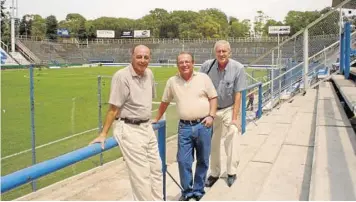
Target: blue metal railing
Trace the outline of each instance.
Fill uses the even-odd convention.
[[[242,92],[242,100],[241,117],[241,124],[242,134],[244,134],[246,130],[246,109],[247,91],[249,91],[251,89],[258,87],[258,105],[257,118],[260,118],[262,114],[262,83],[260,82],[249,86],[244,90]]]
[[[37,164],[31,166],[7,175],[1,177],[1,193],[3,193],[25,184],[33,181],[39,178],[71,165],[91,157],[118,146],[116,141],[113,137],[106,139],[104,151],[99,144],[93,144],[66,154],[57,157]],[[158,137],[159,151],[162,163],[163,181],[163,199],[166,200],[166,172],[167,168],[166,161],[166,120],[162,120],[157,123],[153,125],[154,130],[158,130]]]
[[[340,58],[340,63],[339,65],[340,73],[344,74],[345,78],[348,79],[350,75],[350,59],[352,50],[351,49],[351,23],[346,21],[343,32],[341,35],[340,39],[341,43]]]

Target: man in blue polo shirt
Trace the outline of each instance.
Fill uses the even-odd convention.
[[[206,61],[201,67],[200,71],[208,74],[211,79],[218,94],[218,108],[213,125],[213,133],[211,147],[211,159],[210,166],[211,172],[206,182],[206,187],[211,187],[219,178],[221,173],[220,152],[220,148],[221,138],[225,138],[225,150],[227,157],[227,172],[228,176],[227,181],[229,188],[235,182],[236,178],[237,169],[239,162],[238,148],[239,144],[239,135],[241,132],[241,120],[240,116],[241,98],[241,91],[245,89],[247,85],[244,67],[242,64],[230,58],[231,54],[231,48],[229,42],[221,40],[216,42],[214,48],[216,59]]]

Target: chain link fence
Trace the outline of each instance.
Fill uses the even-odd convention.
[[[341,18],[340,8],[347,7],[351,0],[347,0],[337,7],[331,9],[315,21],[308,25],[305,29],[298,32],[269,51],[249,64],[249,66],[260,65],[267,65],[271,66],[268,73],[268,80],[264,84],[263,102],[266,109],[270,109],[277,104],[282,99],[288,99],[304,87],[304,82],[303,78],[307,76],[307,87],[319,81],[318,75],[324,70],[329,73],[334,64],[338,62],[339,50],[339,35],[341,22],[348,19],[344,17]],[[308,73],[304,69],[304,53],[307,47],[308,52],[306,56],[308,59]]]

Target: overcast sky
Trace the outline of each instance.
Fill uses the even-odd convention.
[[[82,15],[87,19],[94,19],[102,16],[115,17],[123,17],[135,19],[142,17],[155,8],[162,8],[168,11],[179,10],[190,10],[197,11],[208,8],[218,8],[229,16],[233,16],[242,19],[253,19],[257,11],[261,10],[271,18],[282,21],[289,10],[308,11],[319,10],[331,5],[332,0],[144,0],[77,0],[18,0],[18,4],[19,8],[18,13],[19,17],[25,14],[39,14],[43,17],[46,17],[50,15],[55,15],[58,20],[63,20],[68,13],[78,13]],[[12,0],[6,0],[7,7],[11,4]]]

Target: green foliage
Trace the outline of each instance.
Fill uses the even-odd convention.
[[[71,14],[67,14],[66,19],[62,21],[60,21],[58,27],[61,28],[65,28],[69,30],[70,37],[71,36],[72,36],[80,38],[86,38],[86,30],[85,25],[86,19],[81,15],[77,13],[69,13]]]
[[[32,24],[31,16],[29,15],[24,15],[21,21],[20,20],[19,30],[19,34],[22,35],[31,36]]]
[[[7,11],[5,14],[5,9],[6,9],[4,5],[5,4],[5,0],[1,0],[0,2],[1,10],[1,41],[8,45],[10,44],[10,19],[9,14]]]
[[[44,19],[39,15],[29,15],[33,18],[31,26],[31,36],[35,36],[44,39],[46,36],[46,32],[47,28],[46,24],[46,20]]]
[[[268,26],[285,25],[291,26],[291,35],[306,27],[310,23],[329,11],[331,7],[327,7],[319,11],[289,11],[283,22],[277,21],[269,17],[261,10],[257,11],[256,15],[253,21],[246,19],[238,19],[232,16],[228,16],[221,10],[214,8],[208,8],[197,12],[193,11],[178,10],[170,12],[161,8],[156,8],[152,10],[146,15],[139,19],[107,17],[104,16],[93,20],[87,20],[81,14],[75,13],[71,13],[67,14],[66,19],[58,23],[58,28],[67,28],[70,32],[71,36],[83,39],[87,38],[92,39],[96,37],[96,30],[114,30],[117,35],[123,31],[147,29],[151,31],[151,37],[160,38],[208,38],[245,37],[250,36],[251,33],[258,37],[263,37],[268,35]],[[30,31],[26,34],[43,37],[46,35],[53,38],[53,30],[56,28],[54,15],[44,21],[40,15],[30,15],[36,18],[26,26],[31,27]],[[325,22],[324,27],[318,32],[314,34],[328,34],[337,28],[335,22]],[[20,34],[26,33],[24,30],[25,25],[22,20],[20,28]],[[328,29],[331,25],[332,29]]]
[[[317,11],[308,11],[304,12],[298,11],[290,11],[287,14],[286,18],[285,16],[285,24],[291,26],[291,35],[292,35],[306,27],[309,24],[314,21],[322,15]]]
[[[46,36],[50,39],[57,39],[57,33],[58,23],[56,17],[53,15],[51,15],[46,18]]]

